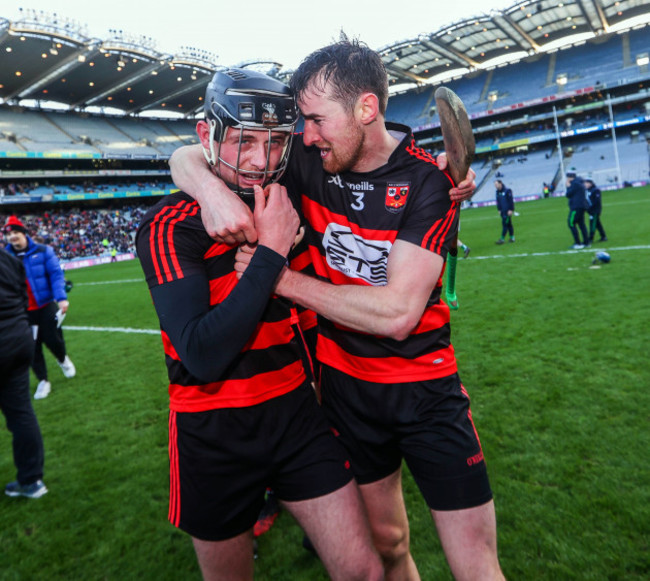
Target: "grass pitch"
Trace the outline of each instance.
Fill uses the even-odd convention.
[[[650,314],[650,187],[603,193],[603,222],[610,242],[595,245],[611,253],[611,263],[591,269],[595,249],[568,252],[572,240],[566,224],[567,204],[563,197],[516,204],[516,244],[495,245],[501,222],[495,207],[466,210],[462,214],[461,239],[472,247],[470,258],[458,262],[457,291],[461,309],[452,313],[452,339],[456,349],[461,377],[471,396],[473,412],[488,464],[497,509],[500,559],[507,578],[523,580],[644,580],[650,578],[650,471],[648,467],[650,382],[647,360]],[[200,578],[189,537],[167,524],[167,408],[166,373],[156,317],[137,260],[72,271],[71,308],[64,324],[69,353],[77,367],[77,377],[66,381],[48,352],[52,394],[34,403],[43,433],[46,452],[45,481],[51,492],[39,500],[0,498],[0,580],[167,580]],[[301,548],[302,532],[284,512],[269,533],[261,537],[255,578],[262,581],[327,579],[319,560]],[[425,504],[406,471],[405,492],[411,523],[412,550],[423,580],[451,579]],[[15,478],[9,432],[0,432],[2,484]]]

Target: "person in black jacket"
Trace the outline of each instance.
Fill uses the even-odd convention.
[[[567,189],[565,194],[568,199],[569,205],[568,225],[574,239],[574,244],[569,248],[574,249],[581,249],[590,246],[589,237],[584,218],[584,214],[588,207],[584,182],[582,178],[578,177],[576,173],[571,171],[566,173],[566,181]],[[578,230],[582,236],[582,241],[581,241]]]
[[[586,178],[584,182],[586,189],[586,196],[589,206],[588,210],[589,216],[589,239],[590,243],[593,243],[596,230],[598,230],[600,237],[599,242],[603,242],[608,240],[601,222],[600,217],[602,210],[602,206],[601,191],[590,178]]]
[[[12,497],[24,496],[30,498],[37,498],[46,494],[48,490],[42,480],[44,461],[43,443],[40,428],[31,403],[29,381],[29,370],[34,348],[34,341],[27,314],[28,299],[25,269],[22,262],[0,249],[0,340],[3,346],[0,352],[0,408],[5,417],[7,426],[12,434],[13,455],[17,473],[17,480],[6,485],[5,494]]]
[[[512,190],[504,185],[502,180],[498,179],[494,182],[496,189],[496,200],[497,208],[500,214],[502,223],[502,229],[500,238],[496,242],[496,244],[504,244],[506,234],[509,234],[509,242],[515,243],[514,228],[512,222],[512,217],[514,213],[514,202]]]

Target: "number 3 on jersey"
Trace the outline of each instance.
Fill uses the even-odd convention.
[[[352,191],[350,192],[355,199],[351,204],[351,208],[358,211],[363,210],[365,206],[363,200],[365,192],[358,192]]]

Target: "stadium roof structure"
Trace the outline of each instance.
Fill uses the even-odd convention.
[[[128,35],[114,29],[106,40],[90,37],[80,23],[60,16],[26,9],[19,20],[12,22],[0,16],[0,53],[3,59],[0,74],[0,103],[19,104],[34,102],[38,106],[55,103],[68,110],[116,112],[123,114],[139,114],[169,112],[177,116],[193,117],[202,110],[205,87],[214,72],[220,68],[215,54],[194,47],[184,47],[175,55],[159,52],[152,37]],[[435,31],[377,49],[388,71],[391,90],[433,83],[508,61],[514,61],[536,53],[554,50],[559,44],[582,41],[623,28],[650,23],[650,0],[519,0],[508,8],[456,22]],[[254,68],[275,76],[286,82],[292,73],[274,60],[259,60],[234,65]]]
[[[110,37],[104,40],[88,37],[79,25],[59,16],[27,11],[26,17],[16,22],[0,18],[0,52],[3,64],[0,79],[0,98],[7,102],[19,102],[23,100],[54,102],[67,105],[69,109],[85,109],[91,106],[116,109],[128,113],[141,112],[148,109],[158,109],[188,114],[200,108],[207,83],[216,69],[216,55],[188,47],[173,55],[157,52],[153,38],[128,36],[119,31],[111,31]]]
[[[417,38],[403,40],[378,49],[389,74],[389,86],[431,84],[477,70],[489,68],[505,62],[512,62],[538,53],[547,52],[571,42],[578,42],[613,32],[621,28],[628,29],[636,24],[650,24],[650,2],[646,0],[519,0],[508,8],[455,22],[434,32],[420,34]]]

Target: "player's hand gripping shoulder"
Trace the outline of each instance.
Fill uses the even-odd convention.
[[[470,166],[466,178],[455,187],[451,189],[449,193],[452,201],[457,202],[461,202],[471,198],[474,194],[476,189],[476,185],[475,181],[476,175]],[[448,161],[447,158],[446,153],[442,152],[436,159],[436,162],[441,170],[446,169]]]
[[[289,252],[295,241],[300,224],[298,215],[289,198],[285,187],[278,184],[269,184],[264,190],[259,186],[255,186],[255,198],[254,221],[259,243],[273,250],[284,257],[288,256]]]
[[[257,239],[253,216],[248,206],[215,175],[211,171],[203,155],[201,145],[181,147],[174,151],[169,161],[172,178],[176,186],[195,199],[200,204],[203,224],[209,236],[216,240],[232,246],[246,242],[255,243]]]

